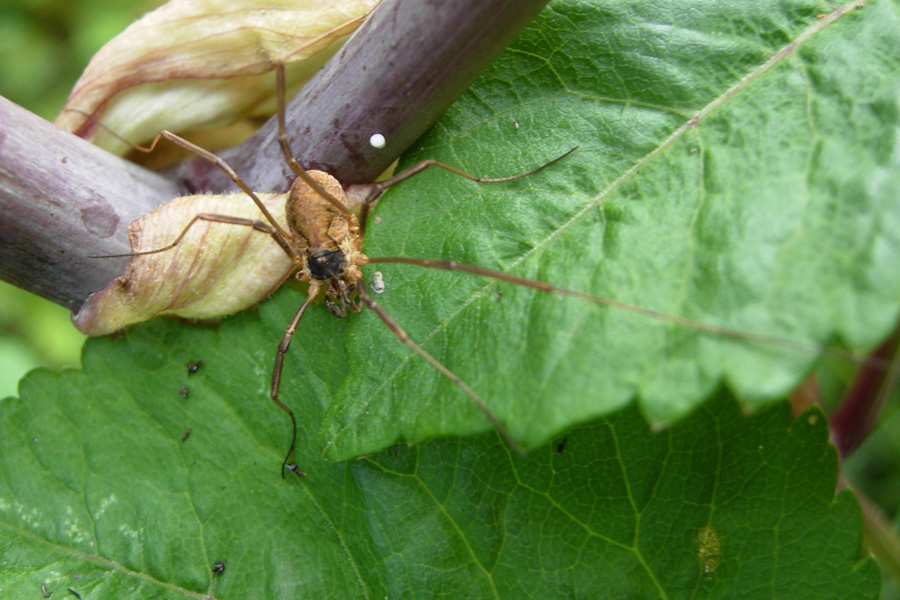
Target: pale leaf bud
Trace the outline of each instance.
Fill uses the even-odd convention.
[[[175,132],[213,128],[229,124],[246,117],[268,116],[274,112],[275,78],[265,76],[280,61],[285,62],[288,88],[296,90],[317,71],[364,20],[379,0],[265,0],[174,0],[142,17],[98,51],[84,71],[55,124],[117,154],[125,154],[130,147],[98,126],[99,122],[135,144],[144,144],[164,128]]]

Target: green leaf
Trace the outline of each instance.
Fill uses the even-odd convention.
[[[367,254],[449,259],[494,268],[739,331],[773,336],[809,345],[803,349],[721,337],[610,308],[465,275],[394,265],[383,266],[388,291],[378,300],[418,343],[471,386],[523,446],[536,447],[574,424],[591,420],[636,400],[646,417],[663,425],[690,413],[723,381],[747,406],[765,404],[788,393],[812,368],[829,342],[861,351],[883,338],[896,322],[900,295],[900,156],[897,149],[900,60],[894,48],[900,26],[895,3],[874,1],[840,16],[817,2],[717,3],[699,11],[686,4],[558,2],[553,4],[445,116],[406,161],[433,157],[479,175],[499,176],[528,170],[577,145],[579,150],[549,169],[519,182],[480,185],[446,172],[427,172],[399,185],[384,198],[367,233]],[[378,450],[397,441],[479,433],[492,426],[465,394],[401,344],[369,313],[348,324],[346,343],[351,370],[328,412],[320,440],[330,459],[343,459]]]
[[[491,431],[489,423],[468,398],[399,342],[369,310],[339,321],[318,304],[306,314],[286,359],[281,397],[299,416],[298,464],[311,475],[302,481],[277,477],[289,436],[288,418],[267,400],[275,349],[303,295],[287,288],[259,307],[209,328],[158,319],[86,346],[82,371],[36,372],[21,383],[21,399],[0,400],[0,591],[13,598],[72,587],[86,598],[505,597],[706,597],[875,598],[879,576],[872,560],[859,561],[859,512],[849,493],[834,497],[836,461],[822,416],[814,412],[790,424],[784,404],[741,418],[738,408],[775,402],[819,360],[818,352],[725,339],[577,300],[453,273],[384,265],[387,291],[376,298],[416,340],[475,389],[519,441],[535,449],[521,460]],[[818,344],[834,340],[861,349],[881,338],[896,319],[900,294],[896,142],[900,80],[896,50],[897,4],[874,0],[836,20],[814,2],[697,3],[601,2],[556,1],[452,109],[406,161],[434,157],[481,175],[523,172],[579,144],[579,151],[552,168],[522,181],[486,186],[439,172],[420,175],[385,196],[369,228],[366,253],[461,260],[732,328]],[[382,450],[398,440],[413,440],[455,436],[340,464],[326,462]],[[675,424],[654,434],[643,419]],[[227,563],[220,578],[209,571],[217,559]],[[199,359],[204,365],[191,376],[185,365]]]
[[[745,418],[724,394],[671,429],[654,434],[634,406],[576,430],[519,460],[495,434],[399,447],[376,456],[337,464],[320,461],[313,436],[303,435],[297,457],[311,474],[303,480],[279,478],[286,420],[261,400],[269,357],[246,349],[261,342],[274,317],[265,309],[261,317],[248,312],[213,331],[158,321],[137,327],[126,338],[91,340],[84,355],[84,371],[34,372],[22,382],[22,398],[0,401],[0,592],[11,598],[36,597],[41,583],[58,595],[70,587],[86,598],[384,598],[607,597],[876,598],[879,575],[872,559],[859,560],[860,514],[851,493],[834,496],[837,462],[822,413],[811,412],[792,422],[786,404]],[[325,410],[321,399],[340,377],[301,375],[313,391],[299,406],[307,435]],[[225,573],[216,578],[210,569],[217,560],[225,561]],[[328,327],[335,319],[313,316],[313,327]],[[340,366],[340,352],[324,349],[327,359]],[[197,372],[189,376],[187,362],[205,360]]]

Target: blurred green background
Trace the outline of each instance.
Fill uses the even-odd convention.
[[[0,95],[51,121],[61,109],[72,87],[94,53],[105,43],[143,14],[161,4],[161,0],[0,0]],[[69,323],[69,312],[63,308],[0,281],[0,398],[17,394],[17,383],[26,372],[38,366],[46,366],[55,369],[80,366],[80,352],[84,337]]]
[[[120,32],[139,16],[161,4],[162,0],[0,0],[0,94],[50,121],[61,109],[70,90],[93,54],[106,42]],[[71,326],[68,310],[0,281],[0,398],[17,394],[17,383],[27,371],[39,366],[56,369],[80,366],[80,352],[84,337]],[[844,464],[844,473],[854,486],[877,504],[896,531],[900,524],[900,413],[898,395],[895,391],[887,403],[874,433]],[[900,598],[900,560],[899,556],[888,569],[882,598]],[[835,403],[840,398],[844,377],[825,376],[826,397]]]

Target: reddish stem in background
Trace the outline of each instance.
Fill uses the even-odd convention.
[[[830,422],[831,439],[837,448],[843,459],[861,444],[874,427],[878,415],[888,393],[893,387],[900,369],[900,363],[897,349],[900,342],[900,330],[896,330],[891,337],[870,354],[870,359],[860,367],[853,382],[844,396],[839,406],[831,415]],[[889,367],[885,369],[878,365],[889,363]]]

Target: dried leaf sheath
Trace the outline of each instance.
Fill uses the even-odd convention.
[[[139,19],[95,54],[56,120],[56,126],[79,135],[112,152],[123,154],[130,148],[100,128],[84,115],[90,115],[135,144],[151,139],[160,129],[183,131],[209,128],[246,117],[271,114],[274,89],[268,74],[279,60],[288,65],[288,82],[296,89],[321,67],[375,7],[378,0],[331,0],[322,3],[305,0],[268,0],[264,3],[229,0],[174,0]]]
[[[293,263],[271,236],[246,226],[201,221],[196,221],[177,246],[167,251],[134,257],[125,274],[103,290],[92,295],[73,319],[77,329],[88,335],[106,335],[130,324],[146,320],[158,314],[203,319],[227,315],[255,305],[277,289],[293,270]],[[207,213],[250,219],[260,219],[260,212],[243,193],[224,195],[204,195],[180,197],[133,222],[129,228],[133,253],[155,250],[171,244],[196,214]],[[284,223],[286,194],[259,194],[260,198],[278,221]]]

